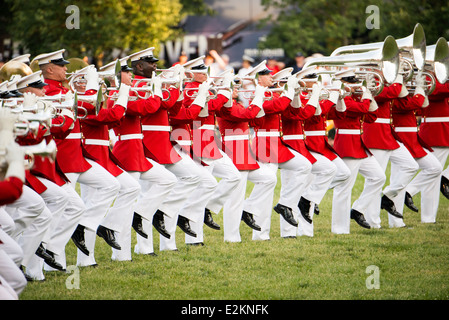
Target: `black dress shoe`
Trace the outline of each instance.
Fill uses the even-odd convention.
[[[186,243],[186,245],[191,246],[204,246],[204,243],[202,242],[198,242],[196,243]]]
[[[319,215],[320,212],[318,204],[315,204],[314,209],[314,213],[315,215]]]
[[[441,193],[448,199],[449,199],[449,181],[446,177],[442,176],[441,178],[440,189]]]
[[[296,227],[298,226],[298,224],[295,220],[293,216],[292,209],[278,203],[274,208],[275,211],[279,214],[290,224]]]
[[[183,216],[179,215],[178,218],[177,224],[183,232],[192,237],[197,237],[197,235],[191,228],[189,222],[189,220]]]
[[[53,268],[61,271],[65,271],[65,270],[62,265],[57,262],[56,261],[54,258],[54,253],[45,249],[41,243],[38,248],[36,252],[36,255],[43,259],[46,264]]]
[[[404,202],[407,207],[411,210],[415,212],[418,212],[419,210],[415,205],[413,201],[413,199],[411,195],[407,192],[406,191]]]
[[[381,209],[385,209],[388,213],[395,217],[402,219],[403,219],[403,215],[397,211],[395,206],[394,202],[385,195],[383,195],[381,201]]]
[[[370,226],[366,221],[363,214],[357,211],[358,210],[351,209],[351,219],[355,220],[357,224],[358,224],[364,228],[370,229]]]
[[[120,245],[116,242],[115,235],[114,231],[105,227],[100,225],[97,229],[97,235],[105,240],[107,244],[111,246],[113,248],[118,250],[122,250],[121,249]]]
[[[219,225],[213,220],[211,211],[210,210],[206,208],[205,211],[204,223],[209,227],[216,230],[220,230],[221,229],[220,225]]]
[[[312,220],[309,214],[310,208],[310,201],[302,197],[301,196],[299,203],[298,202],[298,207],[304,219],[310,224],[312,223]]]
[[[248,212],[244,211],[243,211],[241,220],[245,222],[249,227],[257,231],[261,231],[261,227],[256,224],[252,214]]]
[[[85,242],[84,231],[85,227],[81,225],[78,225],[71,237],[72,240],[76,246],[83,254],[88,255],[89,255],[89,252],[86,246]]]
[[[166,229],[165,230],[164,213],[162,212],[163,211],[157,210],[153,217],[153,219],[152,223],[155,228],[160,234],[166,238],[170,239],[171,236],[170,235]]]
[[[148,239],[148,235],[144,232],[143,227],[142,220],[142,216],[141,216],[135,212],[134,213],[132,225],[133,229],[135,230],[137,234],[146,239]]]

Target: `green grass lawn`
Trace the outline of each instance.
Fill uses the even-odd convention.
[[[382,211],[382,228],[375,230],[363,229],[351,220],[351,235],[335,235],[330,232],[332,190],[329,190],[320,205],[320,215],[314,217],[315,237],[299,237],[295,239],[281,239],[279,229],[279,215],[273,211],[271,241],[251,241],[251,230],[243,222],[241,226],[242,243],[224,243],[222,231],[216,231],[204,226],[205,247],[193,247],[184,245],[184,235],[178,227],[177,236],[178,252],[159,252],[159,237],[154,229],[156,256],[133,255],[133,262],[111,262],[111,248],[98,236],[95,251],[98,267],[79,268],[79,289],[67,289],[66,282],[74,274],[62,273],[46,273],[46,282],[30,283],[20,297],[23,300],[247,300],[401,300],[448,300],[449,293],[449,201],[441,195],[437,224],[421,224],[419,214],[404,208],[406,228],[388,228],[387,213]],[[70,241],[67,248],[68,265],[75,265],[76,252],[74,244]],[[378,271],[378,290],[369,286],[374,275],[371,266]],[[358,177],[353,194],[354,200],[361,191],[363,179]],[[222,225],[222,213],[213,217]],[[278,182],[274,202],[278,199],[280,186]],[[419,194],[413,199],[419,207]],[[133,247],[135,242],[135,234],[133,230]],[[249,183],[248,192],[253,187]]]

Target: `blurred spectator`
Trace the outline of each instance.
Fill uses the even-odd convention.
[[[185,64],[188,60],[188,58],[185,52],[183,50],[180,55],[177,62],[175,62],[172,66],[179,64]]]
[[[285,68],[285,63],[276,59],[277,58],[272,57],[268,57],[267,59],[267,63],[266,65],[268,69],[272,71],[271,73],[274,74],[281,70]]]
[[[247,75],[252,69],[252,64],[256,61],[250,57],[246,55],[245,54],[242,58],[242,66],[239,70],[237,74],[239,77],[243,77]],[[246,90],[250,90],[255,89],[255,86],[253,81],[245,80],[246,81],[242,81],[242,89]],[[244,98],[250,95],[248,95],[244,93],[239,93],[238,98],[242,105],[243,105],[248,108],[249,102],[248,98]]]
[[[295,64],[293,65],[293,69],[292,74],[296,73],[302,70],[303,67],[305,63],[305,59],[304,55],[300,52],[297,52],[295,56]]]
[[[229,56],[226,54],[219,55],[217,51],[212,49],[209,53],[212,58],[214,59],[214,63],[211,64],[211,76],[215,76],[223,72],[228,69],[232,69],[232,68],[229,64]]]

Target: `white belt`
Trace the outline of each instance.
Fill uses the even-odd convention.
[[[260,137],[278,137],[280,136],[280,132],[257,132],[257,136]]]
[[[360,129],[339,129],[338,128],[337,133],[341,134],[352,135],[359,135],[361,134]]]
[[[109,140],[95,139],[85,139],[84,142],[85,145],[90,145],[105,146],[109,146],[110,144]]]
[[[77,139],[81,139],[82,137],[81,131],[80,133],[71,133],[64,139],[73,139],[73,140]]]
[[[295,135],[285,135],[283,136],[283,140],[302,140],[304,139],[304,135],[302,134],[299,134]]]
[[[119,141],[130,140],[136,139],[141,140],[143,139],[143,134],[128,134],[126,135],[121,135],[117,137]]]
[[[314,131],[306,131],[304,132],[306,136],[324,136],[326,135],[326,131],[324,130],[318,130]]]
[[[145,131],[159,131],[170,132],[171,130],[171,126],[167,126],[149,125],[142,125],[142,130]]]
[[[177,140],[175,141],[179,144],[177,145],[184,146],[190,146],[192,145],[192,141],[190,140]]]
[[[215,130],[215,125],[208,124],[204,124],[206,125],[203,125],[197,129],[210,130]]]
[[[439,122],[449,122],[449,117],[426,117],[422,119],[423,124],[424,123]]]
[[[392,123],[389,121],[392,121],[388,118],[377,118],[375,121],[375,123],[388,124]]]
[[[395,131],[398,132],[418,132],[418,128],[416,127],[395,127]]]
[[[249,140],[249,136],[247,135],[231,135],[229,136],[224,136],[224,141],[236,141]]]

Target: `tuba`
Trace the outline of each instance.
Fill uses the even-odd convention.
[[[382,82],[393,83],[397,76],[399,69],[400,60],[399,57],[399,49],[395,39],[391,36],[387,36],[381,48],[374,50],[358,53],[354,53],[337,56],[330,56],[311,59],[304,66],[305,69],[311,66],[322,67],[328,67],[335,68],[339,71],[346,68],[357,68],[364,74],[366,74],[366,70],[378,70],[382,77]]]
[[[448,43],[444,37],[440,37],[435,45],[431,45],[426,47],[427,50],[426,55],[427,59],[426,60],[426,65],[432,68],[436,78],[442,85],[448,80],[449,76],[449,41]]]

